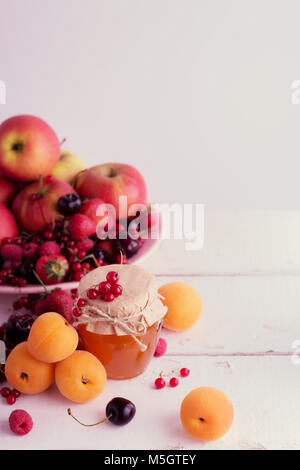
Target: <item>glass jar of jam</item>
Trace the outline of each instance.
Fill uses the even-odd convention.
[[[136,337],[148,348],[142,352],[139,345],[130,335],[117,336],[119,335],[103,335],[87,331],[85,324],[79,325],[79,332],[86,349],[97,357],[106,369],[107,377],[111,379],[129,379],[137,376],[144,372],[154,354],[161,326],[161,320],[149,327],[144,335]]]
[[[157,343],[162,323],[162,319],[166,312],[166,308],[159,298],[157,282],[154,276],[141,267],[133,265],[111,265],[97,268],[86,275],[81,281],[78,288],[79,298],[85,299],[85,305],[80,309],[81,315],[77,321],[78,330],[86,349],[97,357],[106,369],[108,379],[130,379],[143,373],[153,356]],[[87,293],[91,288],[97,289],[100,283],[104,281],[111,270],[118,274],[118,282],[122,287],[122,294],[110,302],[106,302],[100,294],[96,299],[89,299]]]

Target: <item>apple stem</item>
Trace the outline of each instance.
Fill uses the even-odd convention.
[[[61,140],[60,145],[61,146],[65,143],[67,139],[65,137]]]
[[[112,416],[112,414],[111,414],[104,419],[96,423],[92,424],[87,424],[83,423],[76,418],[72,413],[70,408],[68,408],[67,413],[77,422],[83,426],[87,427],[91,427],[96,426],[105,422],[109,420]]]
[[[45,284],[35,270],[33,270],[33,272],[39,282],[43,287],[47,295],[48,293],[49,295],[49,292]]]

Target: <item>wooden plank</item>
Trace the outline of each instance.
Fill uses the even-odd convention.
[[[75,405],[61,397],[54,387],[49,391],[36,397],[20,397],[16,407],[25,409],[31,413],[35,423],[32,432],[20,440],[10,433],[7,423],[8,416],[15,407],[0,406],[1,435],[0,449],[126,449],[200,449],[300,449],[300,437],[299,378],[299,368],[292,364],[289,357],[257,357],[207,358],[175,356],[153,359],[148,371],[141,377],[128,381],[109,381],[102,395],[92,402],[84,405]],[[191,439],[182,428],[179,418],[180,403],[188,392],[199,386],[212,386],[220,389],[228,395],[233,403],[235,411],[235,419],[231,431],[218,441],[206,444]],[[68,416],[66,410],[70,406],[78,418],[88,423],[96,422],[103,416],[106,404],[113,396],[124,396],[133,401],[137,407],[136,418],[128,426],[117,428],[110,424],[103,424],[97,428],[83,428]],[[174,389],[168,387],[162,390],[157,390],[151,385],[161,370],[166,374],[177,375],[173,370],[183,366],[190,368],[191,372],[189,377],[181,379],[178,387]]]
[[[144,262],[144,266],[154,273],[160,275],[192,274],[209,275],[222,275],[226,274],[235,275],[294,274],[300,274],[300,212],[295,211],[285,212],[276,211],[260,212],[222,212],[207,210],[205,214],[205,239],[203,248],[199,251],[187,251],[185,240],[164,240],[153,256]]]
[[[300,327],[300,277],[291,276],[279,277],[199,277],[182,278],[178,275],[178,280],[182,280],[191,284],[199,293],[203,301],[203,313],[196,325],[192,328],[181,333],[170,332],[164,329],[163,334],[168,343],[168,352],[174,354],[239,354],[246,353],[259,354],[269,352],[291,353],[291,343],[299,337]],[[158,279],[163,284],[174,280],[174,278],[164,277]]]

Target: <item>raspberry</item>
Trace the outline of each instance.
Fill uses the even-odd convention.
[[[18,245],[14,244],[5,244],[7,245],[2,245],[0,249],[0,255],[3,260],[10,260],[12,261],[21,259],[23,253],[23,249]]]
[[[167,347],[167,343],[165,339],[161,338],[159,338],[154,355],[155,357],[159,357],[164,355],[166,351]]]
[[[31,242],[32,243],[26,243],[23,248],[24,252],[23,253],[25,258],[35,259],[38,257],[39,253],[39,245]]]
[[[16,410],[11,413],[11,414],[9,418],[9,424],[10,428],[15,434],[20,435],[24,435],[29,433],[32,429],[33,425],[33,421],[31,417],[26,411],[22,410]]]
[[[39,249],[39,255],[40,257],[50,255],[56,255],[60,253],[60,247],[56,242],[52,241],[47,241],[41,245]]]
[[[78,249],[78,250],[82,250],[87,252],[91,250],[94,246],[94,242],[89,238],[86,238],[88,239],[78,241],[76,245]]]
[[[74,214],[70,219],[67,229],[74,240],[83,240],[96,233],[96,223],[83,214]]]

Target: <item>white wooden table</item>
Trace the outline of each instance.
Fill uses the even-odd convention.
[[[21,397],[13,408],[0,401],[0,449],[233,449],[300,449],[300,416],[299,397],[300,367],[292,363],[292,344],[300,335],[300,213],[296,212],[206,212],[205,245],[201,252],[185,252],[183,241],[164,241],[145,266],[157,275],[160,284],[176,280],[183,280],[192,284],[203,298],[203,313],[197,325],[190,330],[179,334],[162,331],[168,343],[167,354],[161,358],[154,357],[145,375],[129,381],[109,381],[102,395],[87,405],[72,405],[73,413],[86,422],[94,422],[103,416],[106,403],[114,396],[125,396],[137,405],[136,417],[129,426],[117,428],[107,423],[96,428],[82,428],[69,417],[65,411],[71,404],[59,395],[55,387],[40,396]],[[228,394],[234,404],[235,418],[231,431],[218,441],[206,444],[190,439],[181,426],[179,418],[180,402],[189,391],[200,386],[214,386]],[[13,436],[7,426],[7,418],[14,407],[26,409],[34,417],[34,430],[29,435],[22,437]],[[182,367],[191,368],[190,376],[182,380],[176,389],[155,390],[152,384],[160,371],[167,372]],[[1,298],[0,320],[4,320],[13,301],[12,297]]]

